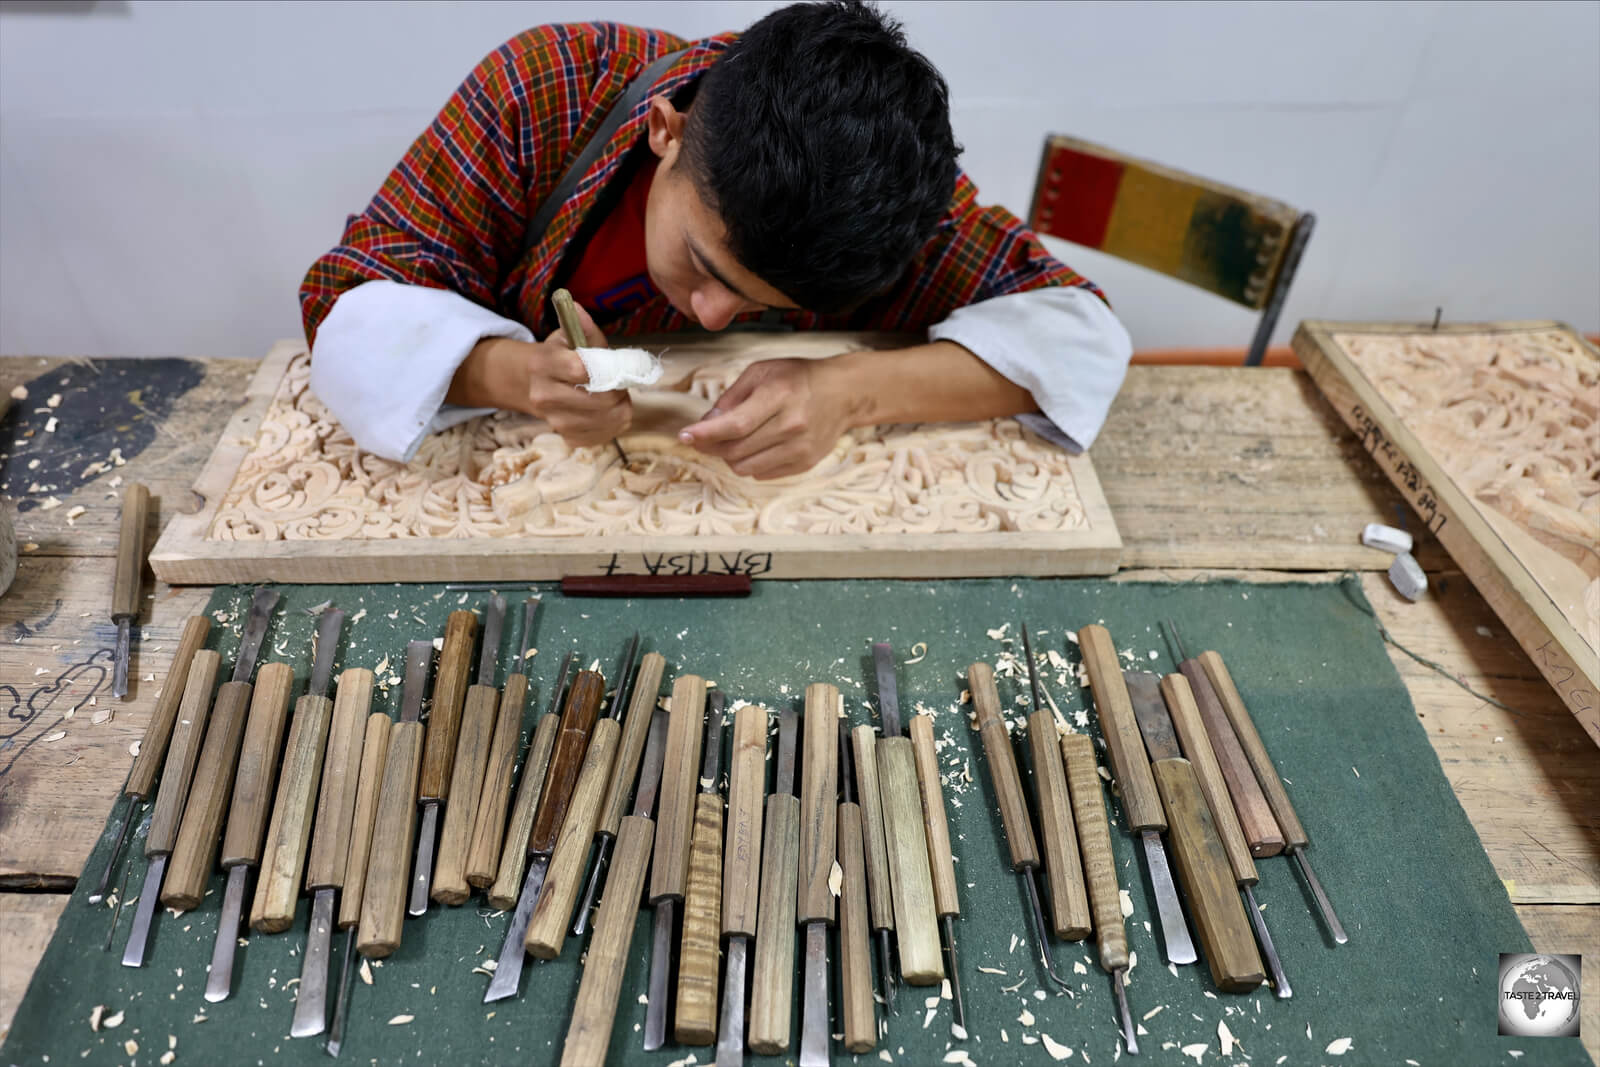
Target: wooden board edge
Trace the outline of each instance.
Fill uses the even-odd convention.
[[[1375,461],[1487,601],[1598,746],[1600,736],[1600,657],[1554,603],[1550,596],[1424,448],[1372,384],[1333,340],[1333,332],[1348,332],[1345,324],[1306,320],[1296,331],[1292,345],[1320,390]]]
[[[193,512],[176,515],[162,532],[149,554],[150,565],[157,578],[170,584],[184,584],[169,577],[173,565],[200,552],[207,543],[206,536],[218,510],[241,465],[255,444],[255,435],[281,384],[291,359],[305,351],[305,343],[295,340],[279,340],[268,350],[247,388],[244,401],[232,415],[192,487],[200,505]]]
[[[1084,572],[1109,574],[1114,573],[1120,565],[1123,545],[1119,530],[1089,452],[1067,455],[1067,464],[1081,502],[1090,533],[1100,537],[1096,547],[1113,547],[1115,556],[1108,570],[1097,572]]]
[[[1299,330],[1328,337],[1335,333],[1372,333],[1389,335],[1438,334],[1452,335],[1459,334],[1510,333],[1540,330],[1565,330],[1587,345],[1587,341],[1571,325],[1555,320],[1511,320],[1478,323],[1464,322],[1442,322],[1436,327],[1426,322],[1341,321],[1334,320],[1306,319],[1299,324]]]

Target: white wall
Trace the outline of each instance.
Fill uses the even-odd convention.
[[[886,5],[952,83],[955,128],[984,199],[1024,210],[1045,133],[1069,132],[1312,208],[1320,220],[1276,339],[1283,342],[1301,317],[1427,320],[1439,304],[1448,319],[1561,318],[1591,333],[1600,327],[1600,3],[1529,4],[926,3],[890,0]],[[296,285],[476,61],[509,35],[538,22],[601,18],[658,25],[690,37],[745,26],[775,3],[325,3],[158,3],[139,0],[0,0],[0,353],[259,356],[274,338],[299,334]],[[1254,316],[1195,289],[1059,242],[1059,254],[1104,285],[1141,347],[1246,344]]]

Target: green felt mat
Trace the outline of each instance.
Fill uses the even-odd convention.
[[[1042,1035],[1073,1051],[1066,1063],[1108,1064],[1121,1057],[1112,993],[1088,946],[1055,944],[1055,958],[1077,985],[1070,995],[1048,990],[1027,941],[1021,885],[1011,872],[978,737],[958,702],[968,663],[1009,650],[1023,618],[1036,630],[1036,652],[1058,651],[1070,668],[1044,677],[1068,719],[1087,706],[1070,670],[1078,655],[1064,632],[1098,620],[1147,670],[1173,669],[1156,622],[1174,617],[1193,653],[1210,646],[1226,657],[1312,838],[1311,858],[1351,937],[1335,949],[1289,859],[1261,860],[1257,894],[1295,992],[1293,999],[1216,993],[1203,963],[1171,972],[1163,962],[1148,881],[1112,802],[1119,875],[1134,901],[1128,936],[1137,959],[1127,991],[1147,1061],[1189,1063],[1180,1048],[1205,1043],[1204,1064],[1573,1064],[1590,1062],[1576,1040],[1496,1036],[1497,954],[1531,948],[1499,881],[1449,786],[1386,652],[1358,584],[1116,584],[1101,580],[987,580],[937,582],[762,582],[747,600],[628,602],[545,597],[526,726],[541,712],[562,651],[570,647],[610,668],[633,629],[678,672],[714,678],[728,697],[794,707],[810,681],[839,684],[855,722],[871,717],[870,641],[892,639],[900,659],[927,651],[899,672],[903,710],[932,709],[950,774],[947,802],[963,897],[958,933],[970,1035],[961,1045],[976,1064],[1053,1064]],[[233,1000],[210,1006],[201,997],[222,894],[219,875],[202,907],[178,917],[160,914],[142,971],[119,965],[126,915],[113,952],[102,951],[110,912],[85,901],[93,878],[81,880],[0,1053],[4,1063],[157,1063],[176,1037],[176,1064],[327,1063],[320,1041],[288,1037],[308,907],[288,934],[251,936],[236,965]],[[487,979],[472,968],[496,955],[506,920],[477,901],[406,922],[403,947],[356,988],[343,1060],[354,1063],[553,1063],[558,1057],[578,979],[581,947],[571,938],[560,961],[528,965],[520,998],[486,1008],[480,1001]],[[386,656],[398,675],[406,639],[442,634],[446,615],[462,603],[481,608],[488,594],[445,593],[441,586],[285,587],[264,655],[296,663],[303,687],[315,606],[331,599],[352,617],[340,666],[375,666]],[[649,942],[648,913],[638,921],[609,1059],[616,1064],[708,1063],[712,1050],[671,1047],[651,1056],[639,1050]],[[948,1001],[926,1012],[927,990],[903,988],[882,1047],[900,1064],[942,1064],[951,1050]],[[230,664],[250,590],[218,588],[210,606],[233,617],[213,631],[213,644]],[[94,1006],[124,1017],[119,1028],[90,1032]],[[1219,1051],[1219,1021],[1241,1042],[1226,1060]],[[110,844],[110,828],[86,867],[98,873]],[[1002,700],[1011,703],[1027,686],[1002,678]],[[137,838],[131,883],[136,887],[145,869]],[[399,684],[377,698],[397,715]],[[1324,1051],[1339,1037],[1353,1040],[1342,1058]]]

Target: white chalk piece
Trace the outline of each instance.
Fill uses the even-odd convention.
[[[1413,556],[1408,553],[1398,554],[1389,569],[1388,574],[1396,589],[1409,600],[1416,601],[1420,599],[1427,589],[1427,577]]]
[[[1408,553],[1412,550],[1414,543],[1412,535],[1405,531],[1382,524],[1368,524],[1363,530],[1361,540],[1364,545],[1396,554]]]
[[[586,388],[592,392],[610,391],[637,385],[652,385],[659,381],[663,371],[659,358],[646,350],[635,348],[620,349],[580,347],[577,351],[590,376]]]

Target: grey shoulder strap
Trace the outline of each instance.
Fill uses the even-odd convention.
[[[579,153],[554,190],[534,214],[525,233],[522,252],[524,258],[543,236],[557,212],[572,194],[582,177],[603,152],[616,132],[661,76],[687,49],[659,56],[635,78],[608,112],[595,133]]]

